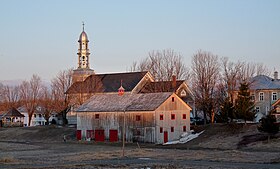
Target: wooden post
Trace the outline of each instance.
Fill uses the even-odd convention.
[[[125,146],[125,111],[124,109],[123,123],[123,140],[122,153],[123,158],[125,154],[124,150]]]

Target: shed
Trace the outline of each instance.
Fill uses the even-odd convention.
[[[12,108],[7,111],[8,112],[3,112],[1,116],[1,126],[6,127],[22,127],[23,125],[23,119],[25,116],[20,113],[16,108]]]

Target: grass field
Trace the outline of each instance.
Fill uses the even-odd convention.
[[[23,128],[0,128],[0,168],[131,168],[135,169],[140,168],[238,168],[280,168],[280,140],[278,135],[273,139],[268,142],[265,135],[258,132],[255,125],[240,126],[236,125],[230,125],[217,124],[204,127],[195,127],[197,131],[205,130],[205,132],[196,139],[185,144],[171,145],[165,146],[161,145],[147,144],[139,143],[139,147],[136,143],[127,143],[125,149],[125,157],[122,157],[122,143],[102,143],[79,141],[75,140],[75,127],[44,126]],[[63,135],[67,135],[67,142],[63,143]]]

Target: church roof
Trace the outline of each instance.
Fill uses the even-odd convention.
[[[264,75],[259,75],[254,77],[253,77],[251,81],[250,89],[253,90],[271,90],[280,89],[280,80],[278,79],[274,79]]]
[[[85,31],[82,31],[81,35],[80,33],[79,41],[77,42],[81,42],[84,41],[89,42],[88,37]]]
[[[184,80],[177,80],[175,85],[173,87],[172,82],[173,81],[167,81],[151,82],[147,83],[141,90],[140,93],[149,93],[166,92],[175,92],[180,86],[180,85],[184,83]]]
[[[129,72],[125,73],[121,73],[101,74],[95,74],[90,76],[85,79],[85,81],[73,83],[66,93],[68,94],[85,93],[99,93],[118,92],[118,90],[121,85],[121,79],[122,81],[122,85],[125,90],[125,92],[129,92],[133,90],[136,86],[143,78],[147,73],[148,72]]]
[[[162,93],[158,93],[136,94],[125,94],[122,96],[117,95],[119,94],[98,94],[94,95],[87,101],[76,110],[78,112],[114,112],[133,111],[153,111],[157,109],[161,104],[169,98],[172,94],[171,92],[166,92]]]

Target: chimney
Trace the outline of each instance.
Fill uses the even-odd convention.
[[[172,75],[172,87],[173,89],[176,88],[176,83],[177,79],[176,81],[176,76],[174,75]]]
[[[274,73],[274,79],[277,80],[278,78],[278,72],[276,70]]]

